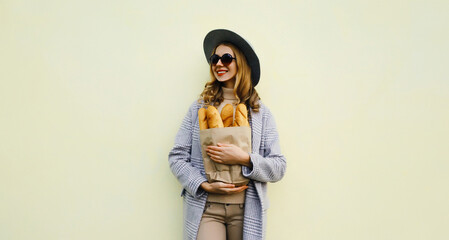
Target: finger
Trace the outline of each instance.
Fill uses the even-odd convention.
[[[211,160],[212,160],[217,163],[223,163],[223,161],[219,159],[212,157],[211,156]]]
[[[214,146],[210,145],[212,146],[208,146],[206,150],[220,151],[221,149],[221,148],[217,146]]]
[[[235,188],[235,185],[233,184],[231,184],[220,182],[218,183],[219,187],[224,188]]]
[[[247,185],[243,185],[243,186],[236,187],[236,188],[244,190],[248,188],[248,186]]]
[[[227,147],[231,146],[231,144],[221,143],[217,143],[217,146],[222,147]]]
[[[221,152],[219,151],[218,151],[211,149],[206,149],[206,152],[210,154],[217,155]]]
[[[221,160],[221,157],[217,155],[208,153],[208,156],[213,160]]]
[[[224,154],[220,152],[210,151],[208,151],[206,152],[208,156],[215,159],[220,160],[224,158]]]
[[[242,187],[237,187],[233,188],[223,189],[228,193],[236,193],[241,192],[247,189],[249,187],[245,186],[240,186]]]
[[[218,159],[211,158],[214,162],[218,163],[223,164],[223,161]]]
[[[249,188],[247,187],[249,186],[242,186],[237,189],[239,189],[238,192],[241,192]]]
[[[215,162],[215,163],[226,164],[228,165],[232,163],[226,162],[228,161],[220,157],[211,157],[209,158]]]

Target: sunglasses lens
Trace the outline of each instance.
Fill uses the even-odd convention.
[[[212,64],[217,64],[220,58],[218,55],[214,54],[215,55],[212,55],[210,59]]]
[[[233,57],[229,54],[228,53],[224,54],[221,58],[221,60],[224,65],[227,65],[231,63],[233,59]]]

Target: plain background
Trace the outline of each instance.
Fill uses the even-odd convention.
[[[449,3],[445,1],[333,1],[329,0],[307,1],[112,1],[0,0],[0,239],[182,239],[182,210],[181,187],[169,169],[167,158],[177,131],[189,106],[198,96],[208,78],[208,66],[203,56],[202,41],[207,32],[216,28],[226,28],[236,31],[252,43],[261,61],[261,80],[256,89],[276,118],[283,152],[288,160],[287,174],[281,182],[269,185],[270,208],[268,212],[267,239],[341,240],[402,239],[449,240],[449,110],[449,16]]]

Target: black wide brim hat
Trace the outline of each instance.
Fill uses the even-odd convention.
[[[216,46],[220,45],[222,43],[228,42],[234,45],[242,51],[246,58],[247,62],[251,69],[251,79],[253,87],[257,85],[259,81],[260,77],[260,65],[259,60],[255,52],[249,42],[242,37],[235,33],[229,30],[223,29],[217,29],[209,32],[206,36],[204,40],[203,45],[205,56],[210,65],[210,58]]]

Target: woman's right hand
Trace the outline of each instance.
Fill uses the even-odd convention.
[[[214,182],[212,183],[204,182],[200,185],[206,192],[210,193],[223,194],[233,194],[241,192],[248,188],[248,186],[244,185],[246,186],[235,187],[235,185],[233,184],[229,184],[221,182]]]

